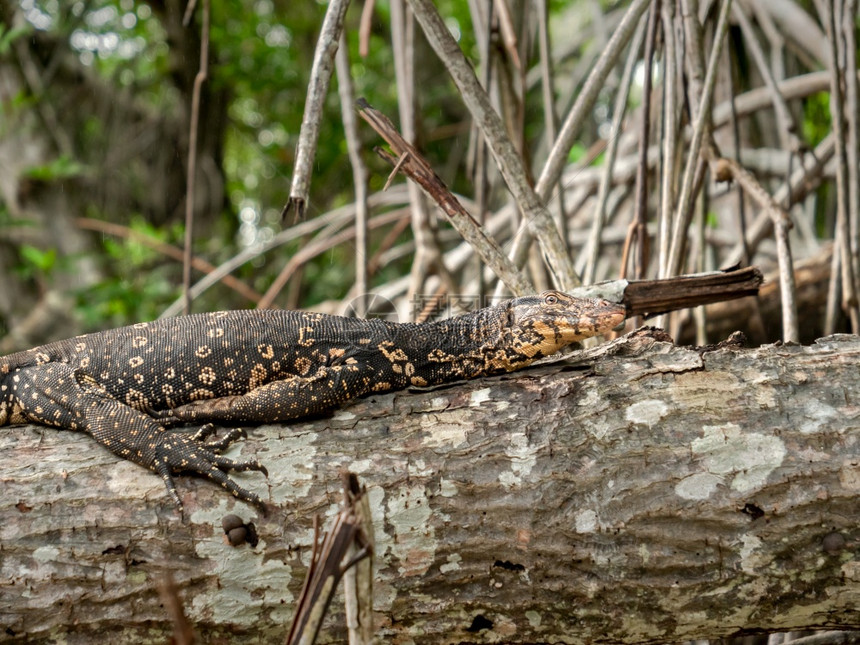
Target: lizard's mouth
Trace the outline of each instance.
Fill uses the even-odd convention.
[[[544,356],[549,356],[569,345],[587,338],[609,332],[624,322],[626,318],[626,310],[623,305],[601,300],[593,300],[581,309],[568,315],[557,315],[548,317],[543,320],[535,320],[532,324],[532,329],[541,337],[536,349],[536,354]]]
[[[563,339],[568,343],[575,342],[611,331],[626,321],[627,314],[625,306],[605,300],[593,300],[585,309],[570,317],[562,319],[559,330]]]

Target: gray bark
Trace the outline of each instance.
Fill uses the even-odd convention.
[[[833,336],[807,347],[774,345],[756,349],[695,351],[642,332],[601,351],[602,356],[577,367],[555,365],[425,392],[402,392],[365,398],[323,420],[256,429],[231,455],[257,456],[271,471],[267,481],[258,473],[238,473],[235,478],[268,498],[276,508],[265,518],[209,483],[182,477],[179,484],[186,510],[183,518],[172,508],[159,478],[108,453],[82,434],[35,427],[3,428],[0,440],[0,638],[16,642],[90,642],[96,632],[116,642],[163,642],[171,627],[155,588],[169,570],[203,642],[275,642],[283,638],[306,570],[314,514],[330,518],[338,502],[341,468],[351,468],[368,488],[376,536],[375,610],[379,636],[391,642],[665,642],[726,636],[748,630],[860,628],[860,534],[857,496],[860,491],[860,338]],[[228,547],[222,540],[220,520],[229,511],[256,522],[259,546]],[[342,607],[335,605],[324,629],[323,641],[343,640]]]

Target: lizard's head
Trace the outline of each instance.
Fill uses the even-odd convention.
[[[558,291],[545,291],[539,295],[516,298],[509,302],[507,323],[519,352],[536,358],[551,355],[573,343],[612,330],[626,319],[626,306],[605,300],[592,298],[576,298]]]

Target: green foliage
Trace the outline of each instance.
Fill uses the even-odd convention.
[[[152,279],[152,276],[130,273],[125,277],[116,277],[102,282],[76,294],[76,310],[81,318],[86,329],[95,330],[125,325],[133,321],[153,320],[157,318],[167,304],[179,296],[179,289],[165,279]]]
[[[705,227],[714,230],[719,229],[720,225],[719,218],[716,212],[709,210],[706,215],[705,222]]]
[[[86,167],[82,164],[72,159],[65,155],[61,156],[46,164],[31,167],[26,170],[25,176],[31,179],[39,181],[48,182],[60,180],[75,177],[85,173]]]
[[[20,260],[18,271],[19,276],[23,279],[28,279],[36,277],[41,278],[47,278],[57,266],[57,253],[55,249],[40,249],[30,245],[25,244],[18,248]]]
[[[177,42],[194,39],[200,31],[203,3],[197,3],[195,19],[186,32],[171,31],[164,3],[129,0],[92,0],[70,3],[53,0],[29,0],[28,26],[13,30],[0,26],[0,55],[19,37],[49,35],[45,41],[60,42],[64,67],[77,58],[81,74],[104,94],[98,109],[85,110],[47,85],[43,93],[20,92],[0,108],[26,115],[40,113],[38,103],[46,100],[63,121],[64,111],[73,112],[72,151],[27,171],[30,179],[47,183],[73,179],[84,193],[97,185],[100,197],[83,206],[104,220],[129,223],[129,213],[146,211],[133,200],[159,191],[146,180],[159,171],[173,178],[184,171],[184,158],[172,166],[147,150],[186,136],[188,74]],[[216,134],[221,138],[217,161],[224,173],[226,202],[217,220],[204,222],[196,250],[215,264],[237,253],[243,245],[272,236],[282,225],[279,212],[287,200],[315,46],[327,3],[289,0],[212,0],[209,76],[205,88],[225,101],[226,126]],[[91,330],[155,317],[179,294],[181,267],[135,241],[102,236],[99,263],[105,280],[77,296],[79,312]],[[417,97],[422,150],[454,191],[471,191],[464,169],[469,116],[446,71],[421,36],[416,38]],[[346,30],[355,92],[397,122],[398,108],[389,31],[390,9],[388,0],[376,2],[365,57],[359,56],[357,36],[361,5],[353,5],[346,16]],[[353,199],[352,179],[346,152],[336,78],[331,80],[315,162],[308,214],[311,218]],[[353,280],[354,249],[346,243],[306,265],[302,305],[344,296]],[[182,200],[175,197],[155,206],[160,225],[132,216],[130,226],[155,238],[181,245]],[[479,58],[468,5],[460,0],[438,0],[437,6],[466,55],[476,64]],[[237,276],[263,291],[297,247],[281,249],[237,271]],[[44,281],[63,268],[62,258],[40,255],[33,249],[20,252],[22,273]],[[362,122],[360,134],[371,173],[371,190],[380,190],[390,170],[369,151],[382,141]],[[539,87],[527,96],[529,112],[527,145],[543,134]],[[218,286],[204,296],[199,309],[248,305]],[[408,257],[397,265],[381,267],[375,279],[382,282],[408,270]],[[552,0],[552,11],[567,10],[565,0]],[[133,105],[135,109],[111,111],[114,104]],[[586,146],[576,146],[572,159],[585,154]],[[135,165],[162,165],[137,173]],[[0,226],[11,222],[0,207]],[[0,131],[10,121],[0,118]]]
[[[583,158],[587,151],[586,146],[579,142],[576,142],[571,148],[568,154],[568,160],[571,164],[579,161]]]
[[[830,132],[832,128],[832,124],[830,112],[830,92],[821,92],[809,96],[804,102],[804,111],[802,127],[804,137],[809,144],[814,147],[820,143]]]
[[[181,274],[181,266],[173,260],[168,259],[150,247],[133,238],[117,238],[104,235],[101,239],[104,263],[121,268],[116,272],[110,272],[104,280],[75,294],[78,312],[87,328],[92,330],[127,324],[132,321],[151,320],[157,318],[164,309],[180,295],[179,281]],[[153,226],[136,215],[129,224],[132,231],[161,242],[175,244],[183,238],[182,226],[176,225],[169,228]]]
[[[19,38],[27,35],[32,31],[32,27],[28,25],[24,25],[9,28],[4,23],[0,22],[0,56],[7,55],[13,42]]]

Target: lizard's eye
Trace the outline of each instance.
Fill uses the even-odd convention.
[[[550,305],[554,305],[558,303],[558,298],[556,295],[550,294],[545,297],[545,304]]]

